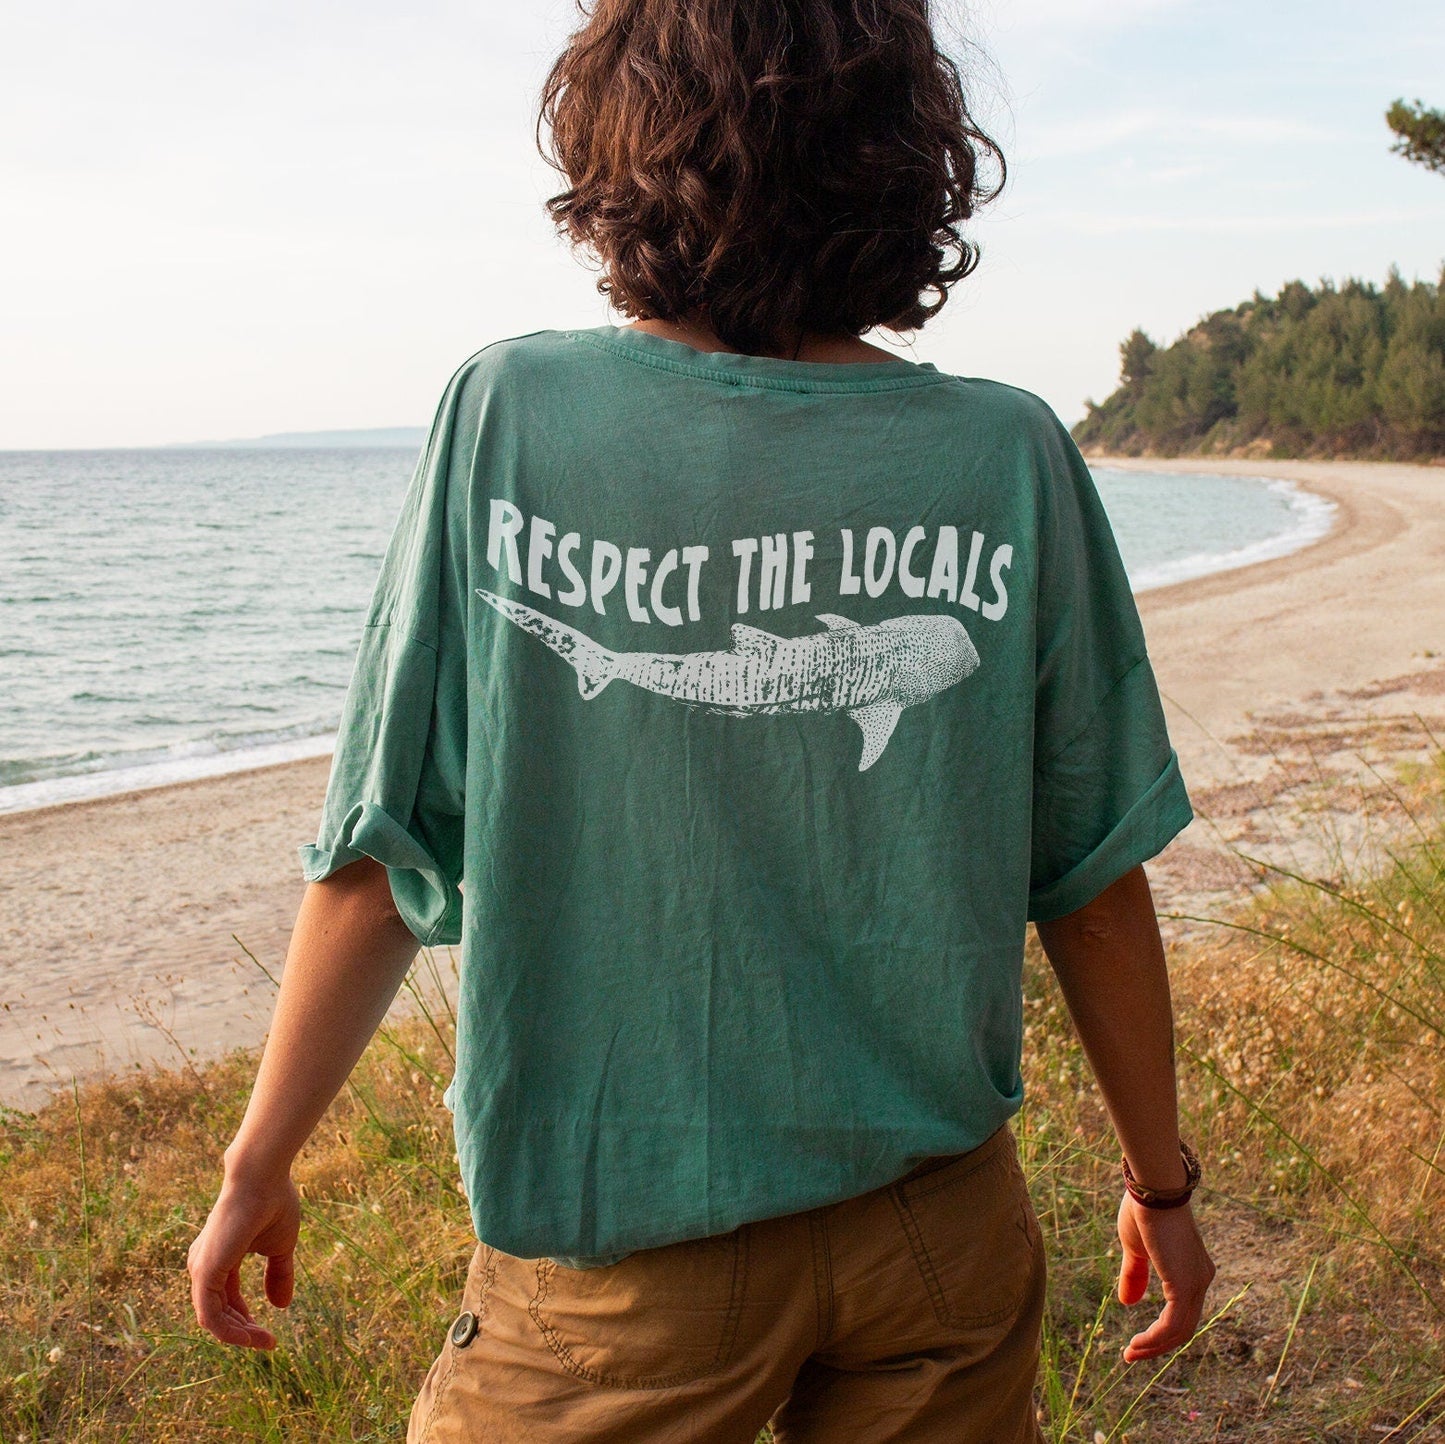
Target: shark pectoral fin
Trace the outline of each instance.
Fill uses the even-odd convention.
[[[847,618],[834,614],[817,614],[816,619],[823,624],[830,630],[858,628],[859,624]]]
[[[752,656],[764,660],[772,658],[779,645],[779,638],[746,624],[734,623],[731,629],[732,650],[735,654]]]
[[[853,709],[847,714],[861,729],[863,736],[863,748],[858,771],[867,770],[881,755],[890,739],[902,710],[901,706],[893,702],[879,702],[868,706]]]

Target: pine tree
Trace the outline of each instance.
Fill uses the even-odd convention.
[[[1397,137],[1391,151],[1436,173],[1445,174],[1445,111],[1426,109],[1422,101],[1417,99],[1413,106],[1397,99],[1386,113],[1386,122]]]
[[[1445,282],[1407,284],[1393,269],[1383,288],[1357,280],[1311,286],[1292,280],[1272,299],[1259,293],[1238,307],[1209,314],[1170,346],[1158,346],[1138,329],[1120,346],[1121,384],[1102,404],[1087,403],[1087,416],[1073,431],[1079,445],[1102,452],[1173,454],[1242,450],[1283,455],[1318,454],[1408,458],[1445,455]]]

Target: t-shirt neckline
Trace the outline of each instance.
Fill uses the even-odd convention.
[[[947,379],[932,362],[917,363],[903,359],[874,362],[826,362],[791,360],[721,351],[703,351],[677,340],[618,325],[564,331],[565,336],[616,353],[642,364],[737,385],[796,391],[837,392],[864,392],[935,383]]]

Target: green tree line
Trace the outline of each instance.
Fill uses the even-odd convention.
[[[1102,404],[1087,402],[1088,413],[1072,432],[1081,448],[1133,455],[1238,452],[1251,455],[1344,456],[1398,459],[1445,457],[1445,269],[1438,282],[1406,284],[1393,269],[1383,288],[1358,280],[1311,286],[1292,280],[1273,299],[1260,294],[1230,310],[1215,311],[1168,347],[1160,347],[1138,329],[1121,345],[1122,383]]]

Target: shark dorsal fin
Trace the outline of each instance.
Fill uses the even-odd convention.
[[[757,628],[743,623],[734,623],[731,629],[732,650],[737,654],[764,659],[772,658],[779,645],[779,638]]]
[[[829,630],[850,629],[858,628],[859,624],[847,618],[834,614],[818,614],[816,620],[824,624]]]
[[[902,710],[901,706],[892,701],[881,701],[870,705],[853,709],[848,714],[859,727],[863,735],[863,749],[858,768],[860,772],[868,769],[881,755],[890,739]]]

